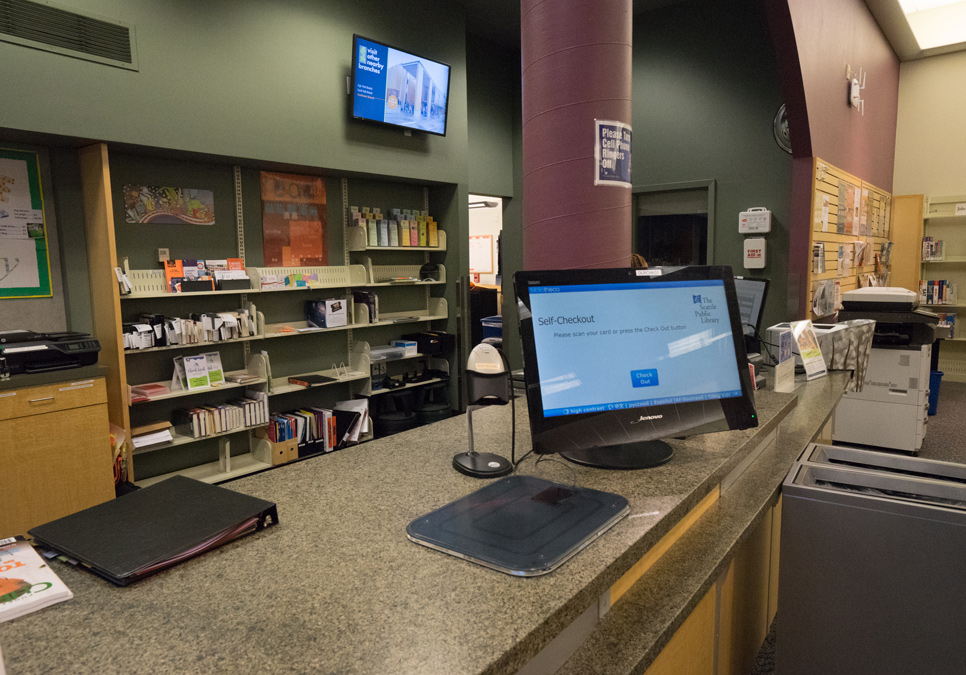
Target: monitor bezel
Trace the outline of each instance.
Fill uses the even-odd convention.
[[[753,327],[756,334],[760,332],[761,328],[761,324],[763,317],[767,300],[770,283],[770,278],[756,277],[740,275],[737,275],[733,278],[746,281],[759,282],[763,283],[763,288],[761,296],[761,306],[757,317],[757,321]]]
[[[520,271],[514,274],[514,285],[520,313],[519,326],[524,359],[524,370],[533,452],[537,454],[551,454],[559,451],[542,443],[541,435],[565,425],[593,420],[606,421],[607,417],[620,413],[612,411],[548,417],[544,416],[530,305],[529,290],[531,285],[623,284],[664,281],[688,281],[719,280],[723,282],[731,328],[731,333],[741,390],[741,396],[719,399],[729,429],[737,430],[755,427],[758,423],[753,391],[732,270],[727,266],[685,266],[666,271],[660,268],[639,269],[625,268]],[[642,428],[640,437],[629,440],[644,442],[663,438],[646,433]]]
[[[448,130],[450,94],[450,90],[452,79],[452,66],[448,63],[424,56],[388,43],[355,33],[352,39],[352,55],[350,60],[351,80],[349,96],[349,109],[351,118],[355,120],[394,129],[407,130],[411,132],[428,134],[436,136],[445,137]],[[443,129],[442,133],[394,123],[362,116],[356,114],[355,107],[356,76],[358,72],[356,56],[358,52],[358,43],[360,39],[391,49],[443,66],[447,69],[446,100]]]

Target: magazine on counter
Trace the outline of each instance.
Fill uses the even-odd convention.
[[[73,594],[32,546],[21,538],[9,538],[0,540],[0,622],[11,620],[40,609],[72,598]]]

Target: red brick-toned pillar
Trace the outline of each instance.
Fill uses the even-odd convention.
[[[632,0],[521,0],[523,132],[523,268],[528,269],[630,267],[632,227],[631,193],[630,188],[595,184],[595,119],[631,123]]]

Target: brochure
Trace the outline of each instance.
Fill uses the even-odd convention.
[[[0,622],[14,619],[37,610],[72,598],[73,594],[29,543],[19,538],[0,539]]]
[[[779,334],[778,355],[778,362],[775,367],[774,372],[775,381],[774,386],[775,391],[780,392],[790,392],[794,390],[795,361],[792,348],[792,330],[784,330]]]
[[[806,379],[810,381],[827,375],[827,368],[810,320],[791,322],[791,328],[806,371]]]
[[[210,386],[207,359],[203,353],[199,355],[184,357],[183,361],[188,391],[202,388],[206,388]]]
[[[209,384],[213,386],[221,385],[225,382],[225,378],[219,352],[211,352],[200,355],[205,358]]]

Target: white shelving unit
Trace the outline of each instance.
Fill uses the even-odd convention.
[[[943,260],[922,260],[920,278],[924,281],[944,279],[956,285],[957,295],[952,303],[927,305],[928,310],[941,314],[956,314],[955,332],[961,334],[966,330],[961,322],[966,320],[966,298],[959,294],[966,293],[966,195],[925,197],[923,211],[923,236],[943,241]],[[966,337],[953,337],[944,340],[939,352],[939,369],[944,372],[944,378],[954,381],[966,382],[966,348],[961,343],[966,342]]]

